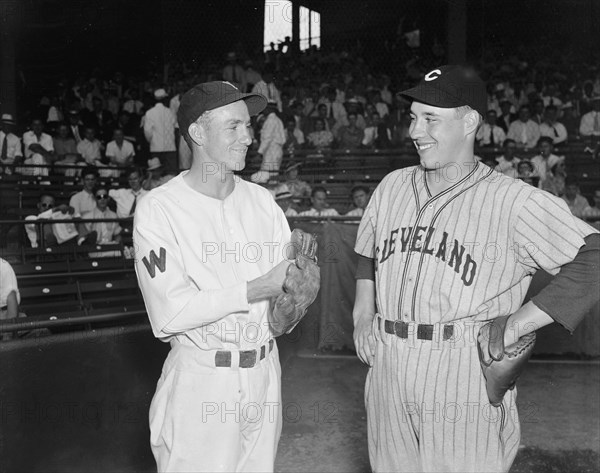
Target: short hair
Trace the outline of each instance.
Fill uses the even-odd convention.
[[[538,139],[537,146],[539,146],[544,143],[548,143],[551,145],[553,145],[554,144],[552,138],[547,136],[543,136]]]
[[[503,147],[505,147],[509,144],[511,144],[511,143],[516,145],[516,141],[512,139],[508,138],[506,139],[505,139],[503,143]]]
[[[214,110],[207,110],[200,115],[196,120],[189,124],[195,123],[203,127],[203,129],[208,130],[214,117]],[[181,133],[183,133],[183,137],[187,144],[192,148],[192,140],[189,134],[188,128],[184,130],[180,130]]]
[[[326,196],[327,194],[327,192],[325,188],[321,186],[317,186],[313,188],[311,192],[311,198],[315,196],[317,194],[315,193],[321,192],[325,193]]]
[[[81,175],[82,179],[83,178],[87,175],[92,175],[96,178],[99,178],[99,174],[97,168],[94,166],[87,166],[82,170]]]
[[[41,193],[40,193],[38,201],[40,201],[45,197],[49,197],[56,201],[56,199],[54,195],[52,193],[48,192],[43,192]]]
[[[369,194],[370,190],[368,186],[364,185],[356,185],[354,186],[353,186],[350,192],[351,197],[355,192],[361,191],[363,191],[367,194]]]
[[[139,178],[143,177],[144,173],[141,167],[137,166],[131,166],[133,167],[129,167],[126,171],[126,177],[129,177],[131,174],[136,173],[141,177]]]
[[[480,128],[483,123],[484,119],[482,115],[478,112],[468,105],[463,105],[465,106],[460,106],[455,108],[455,118],[458,119],[462,118],[468,113],[474,110],[477,114],[478,119],[476,132]]]
[[[558,111],[558,110],[557,106],[553,105],[548,105],[545,110],[546,112],[551,111]]]

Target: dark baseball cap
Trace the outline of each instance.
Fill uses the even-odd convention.
[[[400,92],[400,95],[411,98],[416,101],[442,108],[454,108],[467,105],[478,112],[484,117],[487,112],[487,94],[486,85],[473,69],[457,65],[444,65],[432,70],[426,74],[418,85],[410,89]]]
[[[193,87],[184,94],[181,99],[177,115],[178,124],[181,132],[187,135],[189,126],[199,118],[204,112],[218,108],[240,100],[244,100],[248,108],[249,114],[252,116],[261,112],[267,106],[267,100],[263,95],[252,93],[243,93],[236,87],[230,83],[225,81],[215,81],[199,84]]]

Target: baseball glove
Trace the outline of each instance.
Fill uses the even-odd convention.
[[[296,228],[292,233],[290,244],[287,249],[287,259],[295,260],[288,268],[283,285],[283,293],[277,297],[269,316],[269,324],[275,338],[285,333],[290,333],[306,313],[308,307],[315,301],[320,285],[320,270],[317,264],[317,245],[315,237]]]
[[[514,388],[515,384],[531,354],[534,346],[536,337],[535,332],[524,335],[515,343],[505,348],[504,343],[504,337],[505,329],[509,316],[503,316],[495,319],[482,327],[479,332],[478,339],[478,352],[482,371],[486,381],[487,394],[491,405],[497,407],[501,405],[504,396],[507,391]]]

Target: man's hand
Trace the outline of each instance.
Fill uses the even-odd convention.
[[[355,326],[353,336],[356,352],[359,358],[365,363],[372,367],[375,353],[375,340],[372,328],[373,318],[367,315],[365,315],[355,320]]]
[[[290,263],[284,260],[264,275],[257,278],[249,282],[247,288],[247,296],[248,302],[252,302],[277,296],[283,293],[283,286]]]

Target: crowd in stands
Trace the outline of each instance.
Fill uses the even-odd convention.
[[[79,177],[85,187],[51,214],[107,216],[107,210],[121,218],[133,214],[128,209],[143,192],[163,184],[190,164],[189,149],[178,133],[176,115],[181,95],[193,84],[211,80],[227,80],[245,91],[264,94],[270,105],[253,122],[253,150],[263,158],[260,169],[249,178],[263,184],[286,180],[287,190],[280,190],[280,201],[290,201],[287,211],[307,215],[335,215],[339,211],[327,205],[327,189],[304,187],[297,180],[298,167],[284,163],[284,155],[293,159],[300,151],[324,153],[334,149],[365,150],[411,148],[409,103],[396,94],[416,81],[422,74],[437,63],[435,55],[415,55],[403,58],[403,62],[391,61],[387,69],[381,62],[369,61],[364,50],[324,51],[313,47],[299,55],[287,47],[275,47],[260,56],[250,57],[239,44],[219,63],[171,64],[162,75],[152,70],[141,76],[99,72],[64,78],[30,110],[20,110],[19,121],[3,110],[0,121],[0,174]],[[565,169],[565,152],[575,143],[592,159],[598,159],[600,136],[600,70],[588,65],[566,60],[552,63],[512,55],[482,59],[479,67],[489,86],[489,111],[476,137],[479,148],[497,151],[491,159],[488,152],[484,161],[507,175],[525,180],[574,203]],[[130,189],[107,189],[99,196],[108,195],[115,212],[99,204],[98,180],[129,178]],[[589,201],[587,206],[571,205],[580,216],[597,215],[597,203]],[[103,228],[97,232],[99,241],[113,241],[118,234]],[[534,151],[540,153],[531,159],[523,158]],[[78,240],[88,234],[80,227]],[[90,169],[95,171],[93,187]]]

